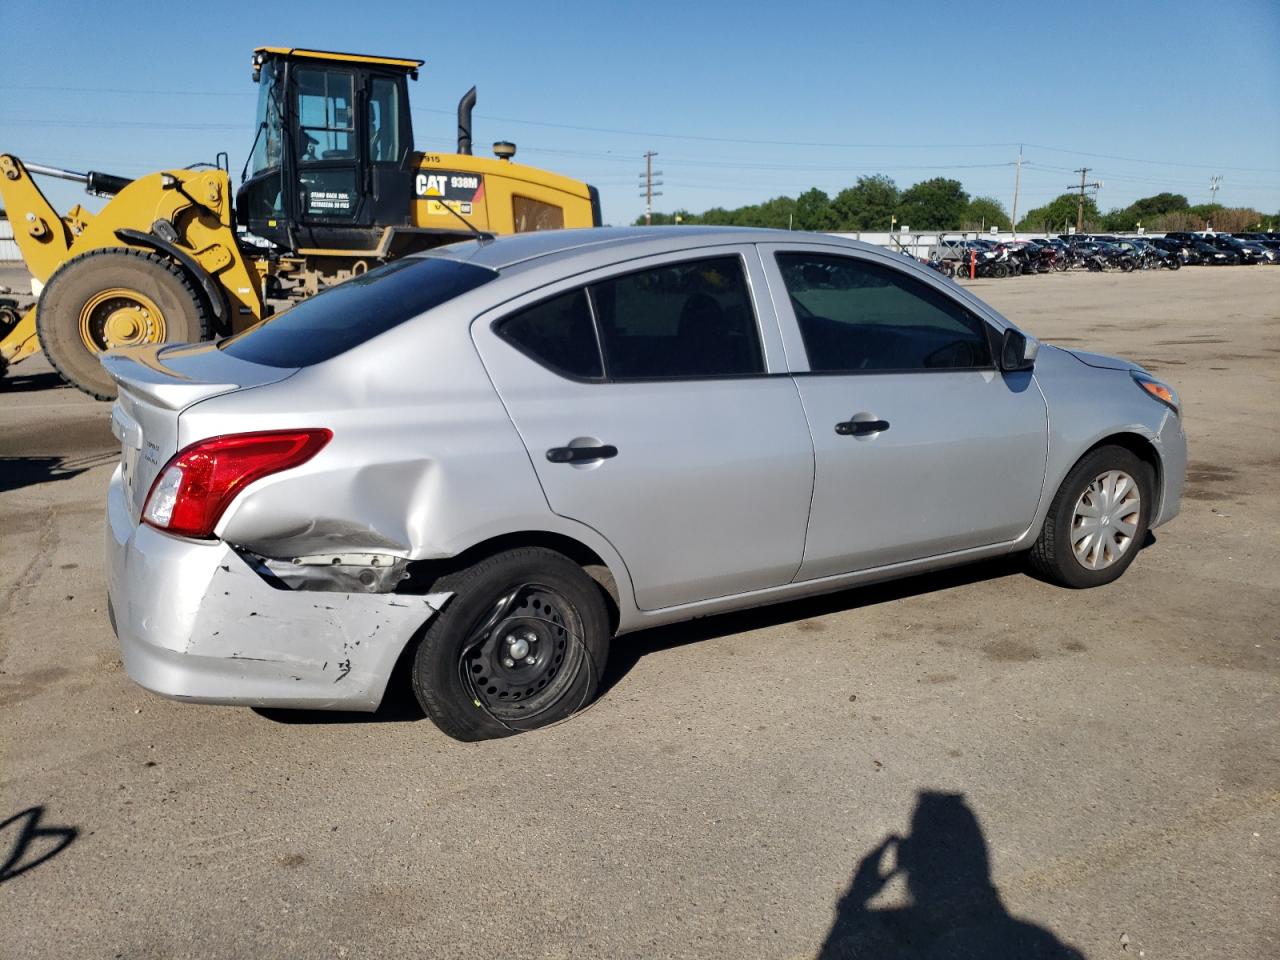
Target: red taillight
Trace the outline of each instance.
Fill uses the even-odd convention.
[[[209,538],[225,510],[245,486],[268,475],[298,466],[308,461],[329,442],[333,433],[327,429],[259,432],[218,436],[196,442],[175,454],[153,482],[143,509],[142,519],[151,526],[175,534],[197,538]]]

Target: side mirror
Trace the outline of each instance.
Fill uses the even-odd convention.
[[[1030,338],[1013,328],[1006,328],[1002,336],[999,361],[1000,369],[1005,372],[1032,370],[1039,347],[1039,341],[1034,338]]]

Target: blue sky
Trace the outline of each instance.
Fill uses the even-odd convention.
[[[0,89],[0,149],[39,162],[132,175],[230,154],[236,176],[252,141],[256,87],[250,80],[250,52],[258,44],[278,44],[419,57],[428,61],[412,92],[418,149],[452,149],[455,102],[473,82],[480,88],[475,128],[477,147],[505,138],[519,144],[519,159],[597,184],[607,222],[628,223],[644,210],[638,187],[644,150],[656,150],[664,182],[657,209],[735,206],[817,186],[833,194],[863,174],[886,172],[902,186],[936,175],[960,179],[969,191],[1012,203],[1017,143],[1026,144],[1020,208],[1024,211],[1062,193],[1082,164],[1104,183],[1098,202],[1105,209],[1166,190],[1206,203],[1210,175],[1222,175],[1219,202],[1280,211],[1280,1],[1001,3],[929,3],[719,3],[453,3],[219,2],[211,6],[2,0],[0,24],[7,54]],[[49,198],[59,207],[89,201],[75,185],[44,181]]]

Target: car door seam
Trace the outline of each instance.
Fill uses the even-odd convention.
[[[806,514],[804,536],[800,560],[788,583],[795,583],[800,572],[803,568],[806,560],[810,532],[813,516],[813,506],[816,489],[817,455],[817,446],[812,419],[805,404],[803,394],[795,377],[791,375],[790,380],[796,393],[805,422],[810,440],[811,456],[811,466],[809,504]]]

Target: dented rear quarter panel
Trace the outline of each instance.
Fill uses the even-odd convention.
[[[113,624],[120,640],[124,665],[130,676],[148,689],[176,699],[208,703],[373,711],[380,704],[394,664],[415,632],[451,599],[448,592],[419,596],[286,590],[270,586],[227,542],[183,540],[133,522],[129,514],[119,468],[109,484],[107,517],[108,591]]]

